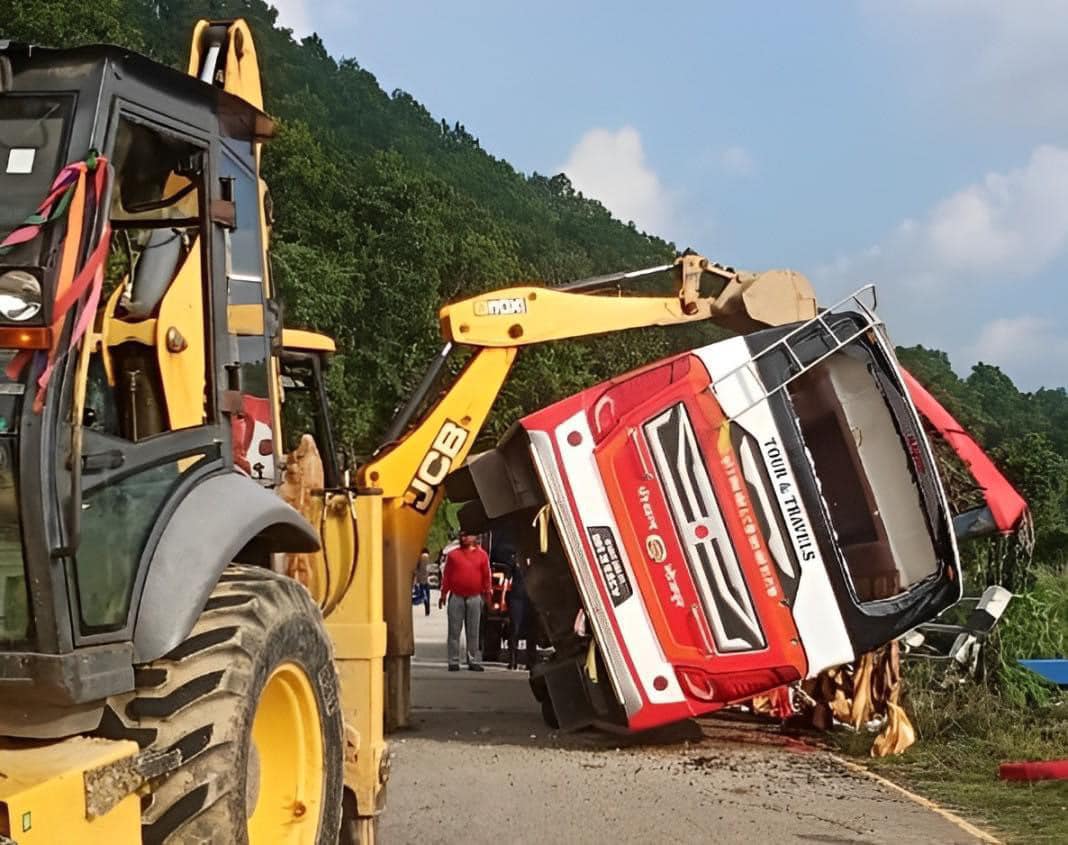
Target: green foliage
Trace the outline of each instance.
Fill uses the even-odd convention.
[[[1032,588],[1014,597],[998,626],[985,656],[995,688],[1009,705],[1023,710],[1033,706],[1046,706],[1058,699],[1058,694],[1045,681],[1017,664],[1019,659],[1040,657],[1049,658],[1068,658],[1068,573],[1041,569]]]
[[[1016,438],[1003,440],[991,453],[995,461],[1014,482],[1031,507],[1036,526],[1036,559],[1063,564],[1068,541],[1068,457],[1058,451],[1047,434],[1029,430]]]
[[[1068,757],[1068,709],[1062,703],[1021,709],[983,685],[965,684],[941,691],[923,682],[922,670],[907,675],[906,688],[909,693],[905,704],[917,729],[918,742],[903,755],[866,761],[881,772],[993,829],[1005,842],[1060,843],[1068,840],[1068,782],[1045,782],[1032,785],[1008,783],[998,779],[998,764],[1007,761],[1058,759]],[[872,737],[852,734],[839,737],[849,752],[866,756]]]
[[[461,123],[436,119],[406,91],[387,93],[355,59],[334,60],[316,35],[296,41],[264,0],[97,0],[89,10],[65,0],[0,0],[0,37],[58,46],[106,41],[141,51],[160,61],[184,69],[194,21],[245,17],[252,27],[264,80],[266,110],[278,119],[278,137],[265,149],[264,170],[276,210],[272,263],[288,324],[320,330],[336,338],[340,352],[327,378],[338,432],[350,455],[368,455],[376,446],[395,408],[402,402],[439,346],[436,315],[441,303],[493,287],[534,278],[554,283],[612,270],[660,264],[674,255],[673,245],[615,220],[601,204],[575,191],[566,175],[522,174],[488,153]],[[1068,756],[1068,723],[1039,682],[1015,666],[1017,657],[1064,655],[1068,649],[1068,578],[1035,568],[1008,571],[995,565],[996,553],[966,550],[971,581],[981,587],[993,577],[1019,590],[989,652],[989,686],[960,685],[946,692],[913,674],[911,704],[923,740],[913,754],[879,765],[914,767],[914,780],[937,795],[944,784],[965,804],[990,807],[993,762],[1011,756]],[[1068,394],[1062,389],[1021,393],[998,368],[981,363],[963,380],[954,373],[946,354],[919,346],[899,350],[902,361],[988,449],[1028,500],[1035,516],[1038,560],[1063,565],[1068,542]],[[674,330],[651,330],[546,346],[522,354],[482,439],[498,436],[516,417],[598,381],[678,350],[719,339],[719,331],[693,327]],[[445,542],[456,518],[449,508],[440,509],[432,536],[432,551]],[[1046,806],[1017,799],[1011,810],[1023,826]]]
[[[457,512],[460,507],[446,500],[436,513],[427,540],[427,547],[431,555],[432,559],[436,560],[445,546],[456,539],[459,522]]]
[[[90,10],[76,3],[44,2],[21,2],[17,0],[0,0],[0,38],[7,38],[54,47],[74,46],[87,43],[114,43],[137,49],[144,47],[142,36],[135,23],[129,19],[126,13],[128,5],[124,0],[96,0]]]
[[[1045,680],[1019,665],[1019,659],[1068,657],[1068,572],[1038,567],[1031,587],[1013,596],[1004,615],[983,648],[978,682],[960,682],[960,676],[943,665],[920,660],[905,660],[910,708],[923,735],[942,736],[957,732],[984,733],[989,720],[1003,718],[1003,711],[1028,712],[1038,708],[1048,708],[1064,700],[1063,695]],[[998,712],[969,714],[962,722],[961,708],[968,709],[974,699],[996,698]]]
[[[1027,785],[999,781],[997,773],[1000,762],[1068,758],[1068,699],[1015,662],[1022,657],[1068,655],[1068,573],[1041,568],[1030,591],[1014,597],[984,653],[985,680],[945,683],[943,671],[922,660],[904,662],[904,703],[917,732],[917,743],[902,756],[868,760],[868,764],[890,776],[996,830],[1004,841],[1056,843],[1068,841],[1068,782],[1049,782]],[[848,753],[867,757],[872,738],[865,734],[840,733],[837,740]]]
[[[278,119],[278,135],[265,149],[264,170],[276,210],[273,250],[274,274],[289,324],[324,331],[337,339],[339,354],[328,378],[338,434],[350,454],[367,455],[377,447],[389,420],[440,345],[436,315],[443,302],[520,280],[562,281],[606,271],[661,263],[673,256],[673,245],[614,219],[602,205],[576,191],[565,175],[522,174],[487,152],[463,123],[434,118],[413,96],[400,90],[387,93],[354,58],[331,58],[316,35],[296,41],[291,31],[277,27],[277,12],[263,0],[99,0],[89,12],[64,0],[0,1],[0,37],[64,46],[103,40],[125,45],[183,69],[195,20],[244,17],[252,27],[263,76],[266,109]],[[1063,562],[1068,541],[1068,396],[1063,389],[1021,393],[998,368],[980,363],[965,380],[955,375],[945,354],[918,347],[901,350],[902,360],[992,452],[1030,502],[1036,517],[1039,559]],[[482,439],[499,435],[517,417],[593,383],[675,351],[715,340],[720,335],[707,326],[670,330],[649,330],[552,345],[523,352]],[[978,552],[968,552],[973,577],[985,577],[993,571]]]
[[[955,375],[945,353],[918,346],[897,350],[901,361],[977,439],[1029,504],[1034,518],[1036,536],[1035,561],[1057,568],[1068,562],[1068,393],[1063,389],[1042,389],[1032,393],[1020,392],[1008,377],[996,367],[979,362],[964,380]],[[965,562],[974,581],[981,586],[997,579],[1013,590],[1027,589],[1037,568],[1029,566],[1023,571],[991,558],[991,549],[978,546],[963,549]]]

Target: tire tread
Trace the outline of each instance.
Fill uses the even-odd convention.
[[[264,569],[232,564],[225,572],[188,637],[163,658],[135,668],[138,689],[108,701],[98,734],[114,738],[133,739],[142,748],[181,750],[181,766],[153,783],[151,794],[142,806],[142,830],[144,843],[224,841],[244,842],[246,838],[244,814],[245,726],[250,726],[255,703],[249,700],[250,684],[258,671],[257,659],[275,626],[301,616],[317,625],[330,661],[332,656],[319,612],[303,587],[293,580]],[[340,714],[336,714],[338,739],[341,735]],[[337,802],[340,821],[340,782]]]

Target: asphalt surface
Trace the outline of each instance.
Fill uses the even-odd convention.
[[[524,673],[489,664],[485,673],[448,673],[445,664],[445,613],[435,608],[429,618],[417,607],[415,618],[417,653],[413,668],[413,728],[392,735],[393,766],[380,838],[385,845],[408,843],[605,843],[609,842],[750,843],[756,841],[818,843],[971,843],[979,841],[946,818],[884,785],[846,769],[828,753],[749,724],[716,718],[684,723],[650,736],[621,738],[592,731],[566,735],[546,728]]]

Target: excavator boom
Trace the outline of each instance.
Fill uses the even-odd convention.
[[[774,270],[761,273],[739,273],[715,264],[697,254],[681,255],[674,264],[583,280],[558,287],[528,286],[499,289],[444,306],[440,313],[441,331],[445,341],[477,347],[516,347],[645,327],[679,325],[709,320],[738,333],[810,319],[816,314],[816,298],[810,282],[803,275],[791,270]],[[604,295],[606,288],[618,291],[627,282],[666,270],[675,272],[678,290],[676,297]],[[702,296],[702,282],[716,291]]]

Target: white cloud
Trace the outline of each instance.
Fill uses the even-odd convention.
[[[980,361],[996,364],[1010,373],[1026,373],[1023,388],[1030,389],[1042,385],[1051,387],[1063,385],[1068,367],[1068,340],[1055,320],[1031,315],[995,319],[983,326],[974,343],[965,346],[962,352],[969,362]]]
[[[1064,80],[1068,74],[1068,4],[1060,0],[1029,0],[1021,4],[1002,0],[904,0],[894,3],[868,1],[864,6],[868,17],[882,32],[896,39],[909,54],[909,63],[919,85],[927,87],[931,78],[939,78],[942,89],[953,90],[955,97],[946,103],[968,109],[989,119],[992,108],[998,118],[1022,121],[1035,126],[1068,126],[1068,99],[1064,95]]]
[[[575,188],[586,196],[597,199],[617,217],[625,222],[633,220],[641,229],[670,239],[673,217],[672,198],[646,160],[639,132],[630,125],[615,131],[598,128],[587,131],[572,150],[562,168]]]
[[[966,286],[1032,276],[1064,252],[1068,243],[1068,148],[1045,145],[1035,148],[1025,165],[1001,173],[993,172],[934,205],[922,219],[905,219],[882,243],[854,255],[840,257],[818,271],[833,283],[879,279],[922,289],[931,296],[950,295]]]
[[[939,204],[931,214],[929,236],[933,255],[946,267],[975,271],[1032,273],[1040,269],[1063,250],[1068,239],[1068,149],[1046,145],[1035,148],[1026,166],[1003,173],[989,173],[981,183],[969,187]]]
[[[736,145],[725,148],[720,155],[720,165],[727,173],[737,176],[748,176],[754,172],[756,163],[752,155],[745,147]]]
[[[312,33],[308,6],[306,0],[269,0],[278,11],[278,25],[293,30],[294,36],[299,39]]]
[[[898,343],[919,343],[945,349],[965,372],[977,359],[1003,367],[1024,388],[1065,383],[1068,370],[1068,339],[1063,324],[1019,312],[1051,302],[1053,280],[1042,275],[1054,273],[1068,258],[1068,148],[1044,145],[1035,148],[1024,165],[1002,172],[994,172],[934,204],[924,215],[904,220],[876,245],[835,258],[811,274],[823,301],[832,301],[869,281],[880,286],[881,311]]]

